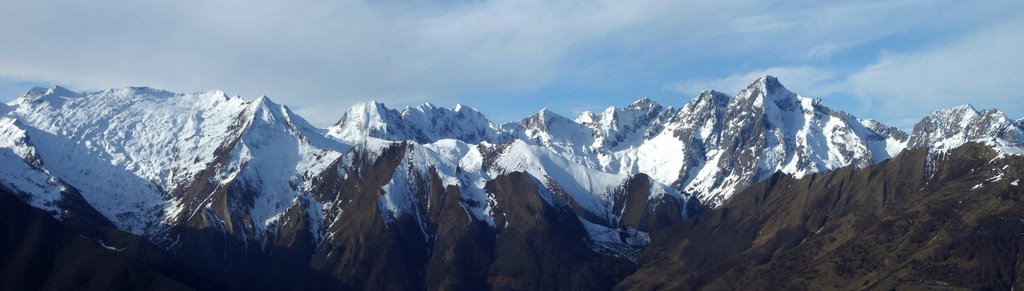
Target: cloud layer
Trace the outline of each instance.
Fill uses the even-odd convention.
[[[695,88],[717,88],[726,92],[766,71],[778,75],[796,91],[807,94],[856,96],[860,103],[888,110],[925,98],[946,101],[964,93],[997,106],[1020,98],[1020,70],[1021,55],[1011,48],[1022,45],[1019,1],[968,3],[953,1],[916,1],[840,2],[823,5],[815,1],[718,1],[710,4],[655,0],[625,1],[586,0],[570,1],[264,1],[24,1],[0,0],[0,78],[58,83],[82,89],[145,85],[180,91],[222,89],[251,98],[263,94],[287,104],[320,125],[332,122],[352,103],[375,98],[398,106],[428,101],[443,104],[464,101],[490,114],[526,115],[511,111],[554,104],[622,104],[647,94],[680,105]]]
[[[689,80],[670,84],[669,88],[681,92],[696,92],[705,88],[714,88],[735,93],[755,77],[766,74],[779,76],[789,89],[806,95],[853,99],[849,100],[833,100],[847,105],[844,109],[862,116],[882,119],[895,126],[909,128],[923,116],[933,110],[969,103],[981,108],[999,108],[1014,118],[1024,117],[1024,81],[1024,54],[1020,48],[1024,46],[1024,17],[1015,17],[993,25],[981,28],[953,39],[908,52],[884,54],[876,60],[848,69],[809,65],[758,69],[717,78]]]

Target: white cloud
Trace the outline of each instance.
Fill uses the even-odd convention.
[[[909,129],[924,116],[937,109],[969,103],[980,108],[997,108],[1005,112],[1012,118],[1024,116],[1024,108],[1020,107],[1024,99],[1024,49],[1024,29],[1024,17],[1019,17],[919,51],[885,55],[876,61],[855,69],[849,74],[842,73],[840,69],[822,66],[773,67],[709,79],[696,79],[671,83],[666,87],[685,94],[694,94],[704,89],[714,89],[734,94],[759,77],[766,74],[777,76],[788,89],[806,96],[830,98],[843,106],[836,108],[852,112],[861,117],[878,119],[893,126]],[[856,98],[857,104],[839,98],[849,96]]]
[[[995,107],[1005,111],[1012,116],[1021,116],[1024,112],[1021,106],[1024,99],[1024,55],[1024,16],[982,30],[951,42],[942,44],[921,52],[886,55],[879,61],[852,74],[847,80],[845,86],[854,94],[865,100],[886,117],[913,116],[922,116],[935,109],[970,103],[981,108]]]
[[[662,9],[673,2],[654,0],[629,4],[617,1],[490,1],[461,3],[435,7],[424,4],[370,3],[359,1],[322,2],[314,1],[185,1],[159,1],[148,3],[115,0],[83,1],[42,1],[4,2],[0,20],[0,76],[13,79],[50,81],[88,90],[139,84],[189,92],[217,88],[252,97],[266,94],[314,116],[309,118],[322,124],[338,118],[314,117],[339,115],[349,103],[370,99],[398,102],[488,90],[529,90],[543,85],[572,69],[560,65],[573,48],[628,27],[659,18],[677,9]]]
[[[895,0],[865,3],[860,1],[821,4],[817,1],[788,1],[772,2],[729,0],[701,3],[665,0],[614,1],[606,0],[545,1],[535,0],[502,0],[441,3],[430,1],[403,2],[346,0],[338,1],[208,1],[46,0],[26,1],[0,0],[0,78],[54,82],[80,89],[99,89],[134,85],[151,86],[180,91],[220,89],[252,98],[264,94],[291,106],[317,124],[333,123],[350,103],[371,99],[383,100],[396,107],[427,100],[445,105],[447,98],[493,92],[529,92],[560,82],[601,83],[632,77],[621,71],[625,67],[651,72],[653,78],[670,80],[665,67],[683,67],[697,59],[766,58],[784,66],[773,69],[792,87],[814,89],[827,82],[813,66],[784,64],[822,58],[883,38],[914,30],[941,31],[951,24],[982,19],[1020,5],[1012,1],[983,5],[958,1]]]

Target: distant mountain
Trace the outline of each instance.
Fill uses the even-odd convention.
[[[400,111],[388,108],[382,103],[372,101],[356,105],[347,110],[338,123],[328,128],[328,134],[341,140],[358,142],[368,137],[374,137],[389,140],[410,140],[420,143],[430,143],[445,139],[455,139],[474,144],[486,140],[494,140],[499,139],[495,125],[475,109],[460,105],[456,105],[455,109],[439,108],[429,103],[416,107],[408,107]]]
[[[1011,145],[1024,143],[1024,126],[1007,117],[1004,113],[996,109],[988,109],[979,111],[970,105],[963,105],[952,108],[937,110],[915,125],[913,134],[910,138],[908,146],[914,148],[920,148],[924,147],[942,149],[952,149],[970,141],[988,139]]]
[[[647,173],[659,182],[670,185],[710,206],[720,205],[735,191],[779,171],[798,176],[829,170],[852,164],[863,167],[892,157],[905,147],[908,136],[898,129],[870,120],[862,120],[844,112],[831,110],[818,99],[805,98],[789,91],[773,77],[765,76],[755,81],[735,97],[713,91],[706,91],[679,109],[664,107],[649,99],[641,99],[623,108],[611,107],[599,113],[585,112],[573,120],[545,109],[520,121],[496,125],[479,114],[460,105],[454,110],[440,109],[428,105],[396,111],[374,102],[358,105],[349,110],[338,124],[330,128],[330,135],[343,140],[357,140],[368,136],[391,140],[413,140],[421,144],[444,139],[456,139],[469,143],[505,143],[514,139],[545,148],[570,161],[605,172],[622,174]],[[461,115],[452,112],[469,112]]]
[[[679,108],[662,106],[645,97],[631,104],[569,118],[545,109],[520,120],[497,125],[470,107],[441,108],[430,104],[395,110],[375,101],[359,104],[345,111],[338,123],[322,130],[266,96],[250,101],[218,91],[183,94],[137,87],[78,93],[59,87],[35,88],[0,109],[0,190],[50,215],[70,232],[93,238],[101,233],[122,232],[152,244],[183,273],[195,273],[228,289],[607,289],[649,262],[639,255],[650,242],[649,233],[671,228],[704,212],[717,213],[745,188],[783,176],[813,179],[837,169],[869,169],[907,150],[928,152],[924,172],[937,175],[950,151],[964,144],[982,144],[1002,155],[1022,154],[1022,126],[994,109],[979,112],[968,106],[939,111],[926,118],[910,133],[826,107],[821,100],[790,93],[775,77],[763,76],[734,96],[708,89]]]

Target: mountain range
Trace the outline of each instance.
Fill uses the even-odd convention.
[[[788,192],[790,185],[819,184],[822,177],[891,171],[927,187],[994,179],[947,170],[954,164],[978,164],[980,173],[993,173],[991,167],[1016,165],[1024,150],[1024,119],[1013,120],[995,108],[979,111],[968,105],[936,111],[920,121],[911,133],[827,107],[822,100],[791,93],[773,76],[762,76],[734,96],[708,89],[678,108],[662,106],[649,99],[569,118],[544,109],[521,120],[498,124],[466,105],[443,108],[428,104],[396,110],[374,101],[349,107],[336,124],[320,129],[266,96],[251,101],[219,91],[186,94],[136,87],[77,93],[58,86],[35,89],[0,107],[0,189],[7,207],[32,215],[29,232],[88,238],[85,242],[6,253],[3,258],[23,257],[59,265],[82,260],[73,255],[31,257],[49,253],[109,253],[125,260],[127,281],[39,267],[26,272],[13,263],[0,263],[3,274],[50,273],[40,277],[11,276],[8,286],[62,287],[85,280],[91,288],[154,286],[172,288],[285,289],[564,289],[739,287],[722,283],[734,277],[754,282],[734,269],[761,266],[766,262],[750,265],[750,246],[764,248],[763,253],[794,255],[793,239],[810,235],[778,235],[793,229],[821,227],[854,210],[878,205],[865,190],[849,190],[857,203],[790,221],[771,228],[771,236],[749,236],[774,214],[810,212],[808,201],[839,194],[828,186]],[[15,233],[23,221],[8,217],[5,246],[38,245],[39,237]],[[889,189],[887,181],[849,178],[842,189]],[[997,193],[1019,192],[1016,170],[998,172],[1007,189]],[[869,222],[839,226],[846,233],[882,227]],[[883,221],[915,207],[904,205],[876,215]],[[890,195],[935,198],[902,186]],[[891,168],[894,161],[921,167],[905,174]],[[694,260],[729,261],[726,266]],[[827,242],[807,251],[821,253]],[[783,202],[766,205],[766,196]],[[694,250],[717,251],[714,257]]]

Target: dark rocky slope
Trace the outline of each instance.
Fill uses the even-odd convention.
[[[644,252],[640,269],[618,285],[617,289],[731,289],[735,290],[852,289],[930,288],[1008,290],[1024,282],[1021,253],[1024,246],[1024,189],[1018,185],[1024,176],[1024,156],[998,157],[990,146],[968,144],[945,154],[911,149],[891,160],[862,169],[848,167],[829,173],[811,175],[800,180],[778,174],[739,193],[722,207],[705,213],[694,219],[652,234],[652,242]]]
[[[436,173],[413,179],[420,209],[386,223],[376,205],[380,192],[410,147],[397,144],[388,149],[375,161],[356,159],[355,166],[346,174],[331,170],[319,179],[318,195],[338,195],[321,199],[345,201],[347,209],[364,209],[370,211],[343,211],[339,220],[328,228],[329,235],[312,256],[310,268],[338,279],[334,287],[377,290],[384,289],[475,290],[498,289],[607,289],[634,270],[637,265],[624,258],[594,251],[588,246],[587,235],[576,212],[538,181],[525,173],[514,172],[499,176],[487,183],[486,190],[494,195],[497,205],[496,228],[473,219],[462,209],[458,187],[444,187]],[[650,194],[634,190],[632,196]]]
[[[48,214],[23,202],[9,191],[0,188],[0,290],[175,290],[216,289],[220,286],[210,280],[189,271],[143,239],[123,232],[111,229],[95,229],[80,231],[54,219]]]
[[[379,209],[382,187],[392,181],[392,175],[406,165],[405,157],[415,148],[410,143],[395,143],[376,155],[356,151],[349,166],[334,165],[316,178],[311,195],[318,201],[334,201],[342,211],[329,212],[326,236],[318,242],[309,236],[311,226],[301,201],[289,209],[264,244],[245,239],[244,233],[234,229],[225,203],[213,203],[192,218],[190,223],[169,230],[165,236],[173,239],[173,258],[185,265],[186,269],[199,273],[230,290],[475,290],[568,289],[607,290],[636,270],[637,263],[619,253],[596,250],[580,215],[568,197],[526,173],[512,172],[494,177],[484,188],[494,197],[495,226],[473,219],[461,204],[474,202],[463,200],[459,187],[445,185],[436,172],[412,172],[409,180],[416,209],[395,217],[385,217]],[[624,213],[621,227],[651,231],[681,222],[680,209],[673,201],[659,201],[664,207],[650,208],[650,178],[639,173],[628,181],[617,195],[615,210]],[[211,196],[226,199],[255,195],[237,184],[218,188]]]

